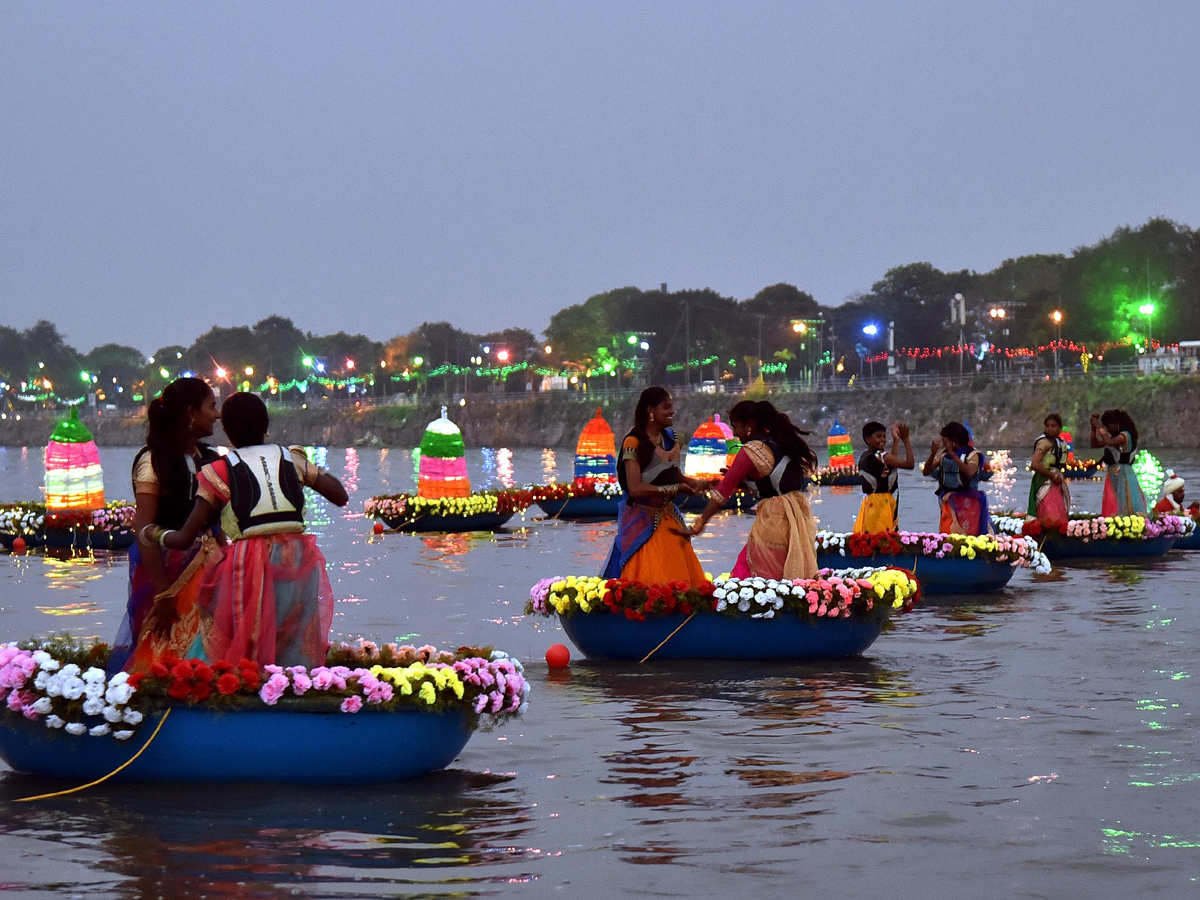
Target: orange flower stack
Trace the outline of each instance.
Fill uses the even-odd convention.
[[[602,410],[597,408],[594,417],[585,425],[578,439],[574,461],[574,479],[586,479],[603,482],[612,482],[616,480],[616,451],[613,431],[602,415]]]
[[[78,418],[78,409],[73,407],[70,416],[56,424],[45,452],[45,497],[48,514],[81,513],[103,508],[105,504],[102,469],[100,465],[97,447],[89,431]]]
[[[460,429],[448,419],[444,405],[440,417],[429,424],[424,433],[419,450],[418,496],[427,499],[470,496],[471,490],[464,454],[465,448]]]

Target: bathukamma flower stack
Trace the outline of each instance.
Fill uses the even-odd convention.
[[[419,449],[418,497],[430,499],[470,496],[471,490],[464,454],[465,450],[461,430],[448,419],[444,405],[440,417],[429,424],[424,433]]]

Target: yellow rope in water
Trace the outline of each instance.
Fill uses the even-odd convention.
[[[127,761],[116,769],[100,778],[87,784],[56,792],[22,798],[18,798],[15,802],[26,802],[52,798],[72,794],[100,784],[117,774],[134,762],[153,742],[169,715],[171,710],[167,709],[150,737],[140,749]]]
[[[663,646],[697,614],[694,612],[675,629],[658,645],[643,658],[641,659],[639,664],[643,664],[656,652]]]

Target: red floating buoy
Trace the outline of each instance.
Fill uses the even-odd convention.
[[[24,554],[27,548],[27,544],[23,537],[17,536],[12,543],[12,551],[16,554]]]
[[[561,644],[554,644],[547,649],[545,656],[548,666],[553,669],[567,667],[570,660],[570,652],[568,648]]]
[[[382,522],[378,520],[374,522],[373,529],[374,534],[378,535],[383,534],[385,530],[384,525]]]

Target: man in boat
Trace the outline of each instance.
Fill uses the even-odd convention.
[[[864,496],[854,527],[854,533],[872,533],[898,530],[898,469],[914,469],[915,463],[908,427],[903,423],[894,423],[891,430],[892,438],[891,452],[886,452],[888,429],[881,423],[872,421],[863,426],[862,435],[867,448],[857,462]],[[904,457],[900,456],[898,452],[901,443],[904,449]]]
[[[1185,480],[1177,476],[1173,470],[1167,470],[1166,475],[1166,480],[1163,487],[1163,495],[1154,508],[1153,514],[1184,515],[1182,504],[1185,496]]]
[[[1044,418],[1044,432],[1036,439],[1030,465],[1033,475],[1028,501],[1027,516],[1037,519],[1044,527],[1060,528],[1066,525],[1071,504],[1070,491],[1063,472],[1068,453],[1067,444],[1061,437],[1062,417],[1053,411]]]

